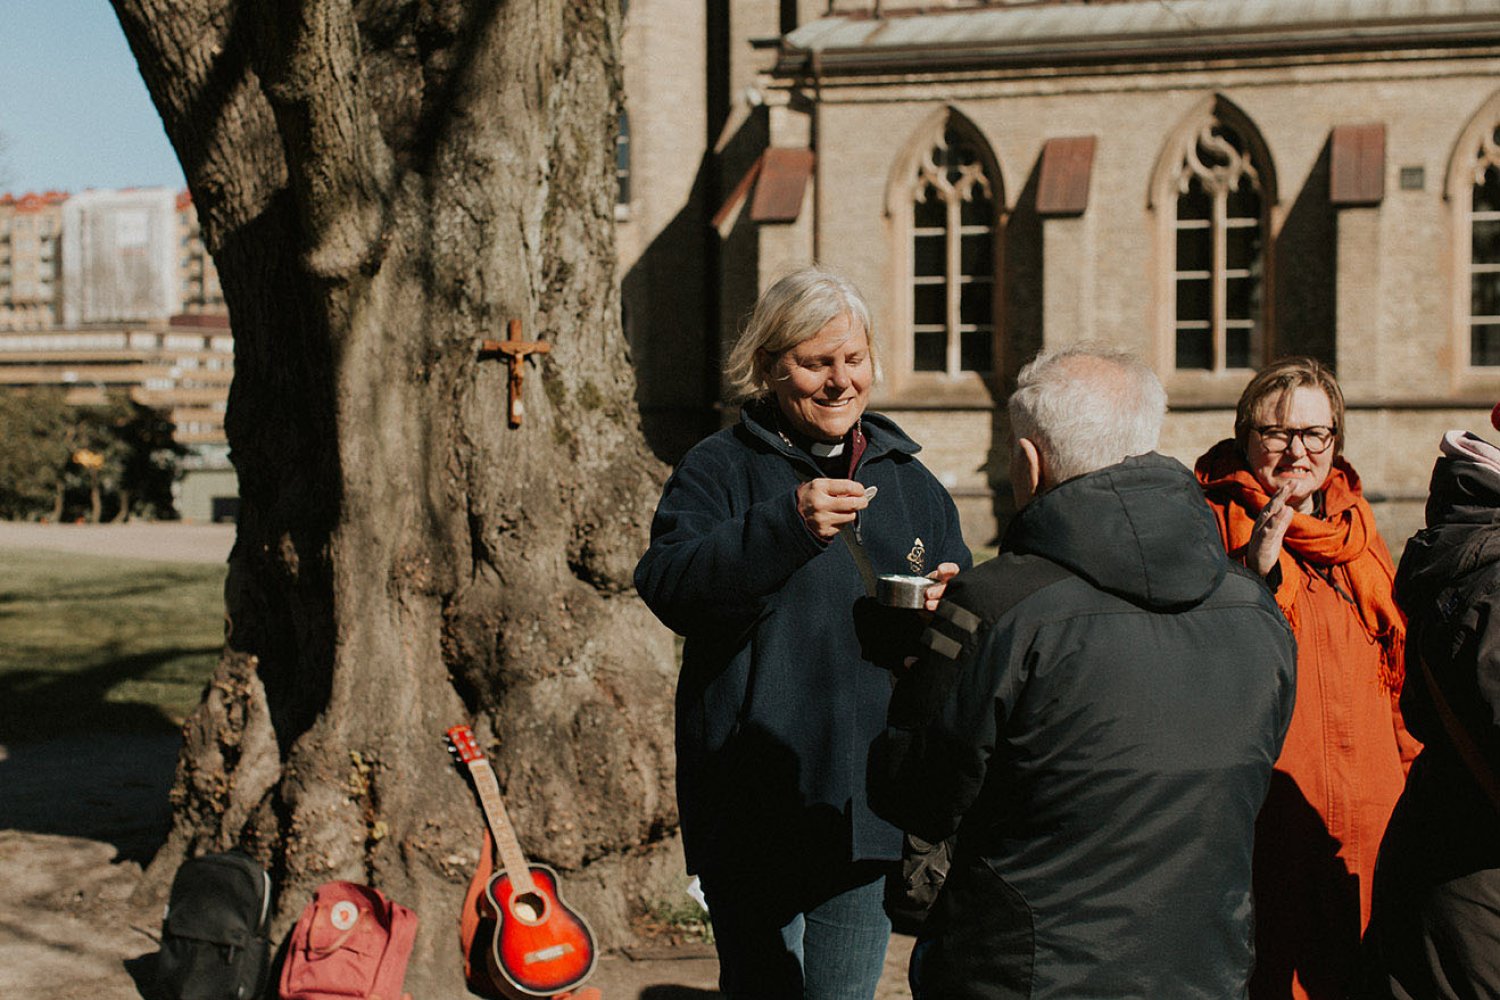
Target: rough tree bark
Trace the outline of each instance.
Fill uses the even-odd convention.
[[[419,996],[461,996],[453,920],[478,850],[481,815],[440,739],[448,725],[471,720],[493,759],[524,846],[564,872],[564,888],[609,945],[624,940],[626,911],[647,901],[677,868],[670,732],[673,655],[669,640],[635,598],[629,580],[661,476],[641,437],[618,308],[613,240],[613,124],[620,97],[616,0],[112,0],[181,162],[230,306],[237,357],[226,427],[241,486],[241,517],[229,571],[227,647],[203,704],[188,724],[174,792],[174,831],[148,875],[146,892],[159,892],[185,853],[243,844],[269,864],[282,887],[275,929],[283,933],[318,882],[341,877],[374,883],[419,912],[424,925],[407,986]],[[478,358],[477,338],[501,338],[510,317],[554,349],[528,372],[523,426],[507,428],[505,363]]]

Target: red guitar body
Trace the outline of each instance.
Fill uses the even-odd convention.
[[[502,872],[491,878],[485,889],[486,904],[496,923],[494,937],[486,956],[494,983],[504,991],[518,997],[549,997],[575,988],[591,974],[596,960],[595,942],[586,922],[563,902],[557,891],[558,877],[547,865],[529,864],[531,891],[516,892],[508,873]]]

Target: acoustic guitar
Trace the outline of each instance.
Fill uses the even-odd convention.
[[[495,988],[508,997],[549,997],[574,989],[592,973],[597,956],[593,934],[583,918],[564,903],[558,892],[558,875],[549,865],[527,862],[506,811],[495,774],[469,727],[461,725],[447,730],[451,750],[468,769],[503,866],[487,882],[484,895],[487,914],[494,922],[494,933],[485,954]]]

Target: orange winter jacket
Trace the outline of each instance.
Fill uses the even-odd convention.
[[[1257,962],[1249,996],[1254,1000],[1343,998],[1355,982],[1360,939],[1368,920],[1376,855],[1388,820],[1420,745],[1407,733],[1398,710],[1406,624],[1392,597],[1394,566],[1353,468],[1337,458],[1323,491],[1321,516],[1296,514],[1281,553],[1276,598],[1298,639],[1297,696],[1291,724],[1257,827],[1254,868]],[[1228,440],[1201,457],[1196,470],[1230,556],[1243,558],[1255,515],[1269,500]]]

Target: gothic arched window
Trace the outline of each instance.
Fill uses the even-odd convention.
[[[1264,359],[1265,204],[1260,168],[1243,136],[1217,116],[1210,119],[1187,146],[1177,171],[1173,279],[1175,368],[1217,371],[1256,368]]]
[[[1474,366],[1500,366],[1500,127],[1487,133],[1483,139],[1474,168],[1470,220],[1469,329],[1470,364]]]
[[[912,370],[957,375],[962,372],[990,373],[994,367],[997,209],[979,145],[950,124],[918,162],[913,193],[911,238]]]

